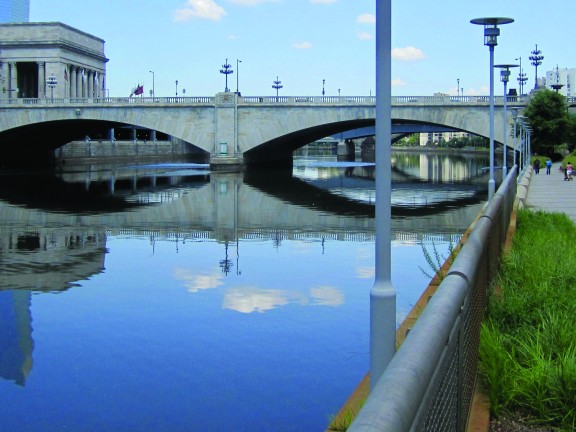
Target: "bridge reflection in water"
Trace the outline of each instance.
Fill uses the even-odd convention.
[[[63,297],[52,306],[51,297],[30,295],[42,292],[75,292],[74,296],[94,295],[100,285],[116,293],[126,290],[126,305],[137,304],[144,291],[130,291],[130,284],[146,286],[147,280],[124,281],[125,263],[166,253],[167,247],[184,254],[191,244],[216,264],[220,274],[185,266],[174,253],[167,259],[180,264],[171,266],[152,260],[166,279],[163,293],[180,284],[204,302],[206,290],[226,289],[218,299],[220,310],[245,313],[268,312],[294,304],[345,309],[347,303],[367,304],[368,291],[353,292],[338,285],[338,268],[353,267],[357,280],[346,284],[370,286],[373,275],[374,206],[373,165],[304,159],[297,162],[293,172],[230,174],[210,173],[202,166],[178,165],[118,167],[97,166],[48,174],[2,174],[0,185],[0,377],[24,387],[32,369],[32,356],[35,345],[32,335],[32,315],[40,314],[34,326],[55,321],[46,312],[79,302],[78,310],[82,310],[82,301]],[[394,163],[393,240],[397,253],[408,244],[421,256],[420,243],[445,245],[469,226],[486,196],[486,176],[480,169],[486,162],[477,158],[396,154]],[[314,430],[326,423],[326,415],[337,410],[365,371],[367,353],[359,359],[341,359],[354,372],[333,371],[339,379],[328,375],[319,387],[338,380],[337,387],[327,389],[330,396],[310,395],[325,404],[317,407],[319,417],[305,430]],[[399,294],[399,321],[415,301],[424,286],[415,279],[426,280],[417,268],[423,259],[404,254],[397,255],[394,267],[400,277],[408,281],[406,292]],[[319,322],[326,322],[328,333],[366,335],[348,341],[353,350],[364,345],[368,332],[362,317],[366,310],[362,306],[354,312],[355,319],[338,327],[335,316],[323,317],[316,308],[316,330],[325,341]],[[270,242],[278,254],[309,254],[311,244],[318,255],[311,255],[308,266],[293,267],[286,255],[278,265],[299,269],[289,276],[276,269],[265,268]],[[325,346],[316,354],[311,346],[291,347],[287,337],[278,350],[283,359],[292,356],[282,349],[303,350],[316,362],[328,355]],[[300,333],[285,322],[288,317],[278,313],[281,322],[272,316],[240,338],[259,338],[260,326],[279,325]],[[52,325],[53,339],[38,329],[44,346],[54,343],[61,347],[60,333]],[[100,299],[93,306],[96,314],[106,312],[101,304],[111,302]],[[0,381],[0,393],[13,398],[13,392]],[[104,325],[98,319],[79,326],[99,328]],[[322,257],[334,259],[336,267],[323,267]],[[46,371],[48,357],[44,348],[39,356]],[[166,307],[163,295],[153,295],[159,307]],[[32,413],[14,414],[12,425]],[[252,361],[256,352],[239,350]],[[206,258],[196,254],[187,258],[204,262]],[[143,278],[150,277],[149,269],[140,269]],[[193,413],[194,420],[207,414]],[[75,315],[70,308],[63,315]],[[277,281],[283,277],[294,278],[286,281]],[[297,387],[308,384],[294,381]],[[296,417],[303,415],[294,407]],[[236,278],[231,285],[227,276]],[[356,255],[367,254],[361,261]]]

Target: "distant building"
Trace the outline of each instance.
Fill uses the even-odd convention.
[[[58,22],[46,23],[16,23],[0,24],[0,99],[25,98],[88,98],[105,96],[106,70],[107,59],[104,53],[104,40]]]
[[[546,73],[546,86],[548,89],[555,90],[554,86],[559,86],[558,92],[563,95],[568,97],[572,96],[576,96],[576,68],[572,68],[570,69],[566,68],[562,69],[556,68]]]
[[[23,23],[29,21],[30,0],[0,0],[0,23]]]
[[[437,145],[441,142],[448,142],[454,138],[465,138],[470,136],[470,134],[466,132],[457,132],[453,131],[451,132],[437,132],[421,133],[419,134],[420,140],[420,146],[425,146],[431,144]]]

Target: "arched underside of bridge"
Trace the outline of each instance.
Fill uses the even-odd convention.
[[[184,140],[197,149],[207,153],[206,144],[186,141],[187,135],[162,125],[143,121],[134,122],[127,119],[123,122],[106,119],[75,118],[49,121],[37,121],[0,132],[1,162],[5,164],[12,162],[19,163],[52,162],[55,149],[71,141],[84,139],[85,135],[107,137],[110,129],[127,126],[143,127],[162,132]],[[259,144],[243,152],[245,165],[291,165],[293,151],[307,144],[328,136],[335,136],[346,131],[374,128],[375,118],[362,118],[350,120],[340,120],[292,131]],[[462,125],[435,123],[428,120],[413,120],[405,118],[393,118],[393,126],[398,133],[393,136],[393,142],[411,133],[422,132],[428,127],[432,130],[445,128],[478,134],[483,128],[473,127],[472,130],[462,129]],[[206,139],[207,130],[201,128],[188,136]]]
[[[22,164],[47,163],[53,161],[53,150],[75,140],[84,139],[85,136],[106,136],[111,128],[123,126],[123,123],[86,120],[59,120],[26,125],[0,132],[0,145],[1,153],[0,164]]]
[[[328,136],[337,137],[345,132],[360,130],[354,138],[362,138],[374,135],[375,119],[360,119],[331,123],[304,129],[270,140],[245,152],[244,157],[246,165],[292,165],[292,152],[310,143]],[[474,132],[443,125],[403,119],[392,119],[392,143],[396,142],[402,138],[415,133],[425,132],[454,131],[468,132],[474,134]],[[487,138],[489,136],[479,135]]]

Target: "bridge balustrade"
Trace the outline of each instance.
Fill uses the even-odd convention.
[[[94,97],[58,98],[10,98],[0,99],[0,105],[66,105],[93,104],[112,105],[116,104],[147,105],[214,105],[217,97],[211,96],[181,97],[173,96],[171,97]],[[237,105],[266,104],[277,104],[301,106],[305,104],[316,105],[340,105],[363,104],[376,105],[376,96],[237,96],[236,101]],[[489,96],[391,96],[392,105],[450,105],[454,104],[489,105]],[[506,101],[523,105],[529,102],[529,95],[508,96]],[[504,105],[504,96],[494,96],[494,104],[499,105]],[[576,97],[566,97],[568,105],[572,106],[576,105]]]

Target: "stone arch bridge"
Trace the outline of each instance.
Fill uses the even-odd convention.
[[[256,162],[291,161],[292,151],[315,140],[347,131],[365,128],[369,130],[375,123],[376,97],[285,97],[243,97],[233,93],[220,93],[212,97],[38,99],[14,99],[0,100],[0,144],[4,155],[30,157],[34,154],[51,154],[54,149],[90,134],[106,136],[111,128],[129,125],[162,132],[191,144],[209,155],[212,165],[242,164]],[[477,97],[428,96],[424,97],[392,97],[393,133],[402,136],[410,133],[440,130],[463,131],[485,137],[489,136],[489,98],[485,96]],[[495,97],[495,141],[502,143],[504,131],[503,97]],[[526,105],[525,98],[509,98],[508,106],[522,108]],[[507,124],[512,122],[509,110]]]

